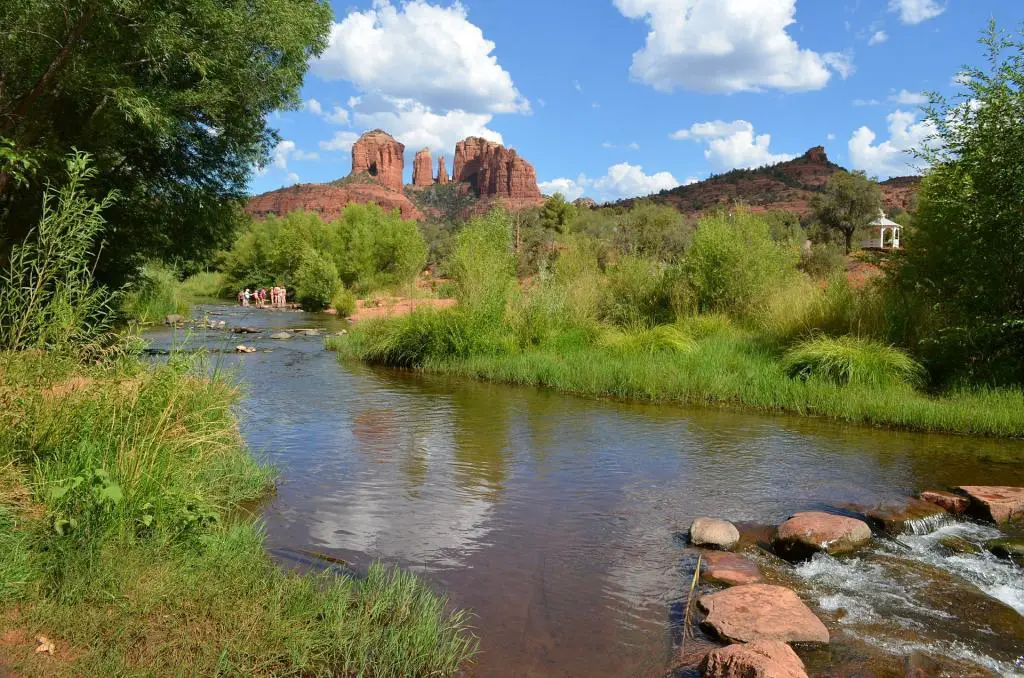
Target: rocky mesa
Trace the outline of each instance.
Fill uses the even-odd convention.
[[[326,184],[302,184],[259,195],[249,200],[246,210],[253,217],[279,216],[298,210],[313,212],[328,220],[337,217],[346,205],[353,203],[375,203],[386,209],[398,209],[403,218],[419,220],[426,215],[408,196],[417,196],[414,191],[407,192],[404,183],[404,146],[384,130],[372,130],[353,143],[351,172],[346,178]],[[514,150],[479,137],[472,137],[457,143],[453,176],[449,176],[444,155],[439,155],[436,176],[433,169],[433,155],[428,147],[415,154],[411,189],[420,190],[436,185],[458,183],[477,200],[470,213],[484,212],[497,204],[516,210],[539,205],[544,201],[538,186],[534,167]]]

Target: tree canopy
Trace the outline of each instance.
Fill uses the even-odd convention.
[[[858,230],[866,226],[876,217],[881,206],[881,190],[877,183],[868,179],[863,172],[850,172],[841,171],[833,174],[829,179],[822,194],[815,201],[814,206],[815,214],[824,227],[838,231],[843,234],[847,255],[852,251],[854,233]]]
[[[959,79],[965,91],[953,101],[934,94],[926,118],[936,131],[935,138],[921,154],[933,166],[923,182],[912,231],[908,234],[906,256],[897,273],[903,287],[926,300],[936,310],[937,328],[929,342],[939,349],[936,361],[945,364],[951,372],[1000,381],[1024,382],[1024,38],[999,32],[993,24],[982,40],[988,51],[988,69],[964,68]]]
[[[265,162],[278,137],[265,123],[269,111],[299,106],[298,93],[310,59],[324,50],[332,16],[327,0],[13,0],[0,4],[0,174],[0,260],[12,242],[18,242],[38,218],[45,182],[59,179],[67,154],[74,149],[92,154],[96,176],[89,189],[102,196],[115,189],[121,198],[105,213],[109,225],[100,266],[101,277],[111,282],[124,278],[147,256],[183,262],[199,261],[230,240],[252,169]]]

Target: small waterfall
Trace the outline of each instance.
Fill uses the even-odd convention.
[[[930,534],[954,522],[953,518],[950,514],[943,512],[922,518],[909,520],[904,525],[907,532],[912,535],[919,536]]]

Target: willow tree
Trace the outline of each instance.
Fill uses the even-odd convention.
[[[108,227],[100,273],[109,280],[123,277],[144,257],[185,260],[199,260],[228,240],[253,166],[265,162],[278,137],[265,123],[270,111],[298,107],[301,84],[310,60],[325,49],[332,15],[327,0],[6,0],[0,6],[0,143],[7,151],[0,158],[0,262],[5,258],[3,247],[20,240],[37,219],[44,188],[48,180],[59,180],[67,154],[74,149],[92,154],[97,175],[90,187],[98,196],[116,190],[121,199],[106,212]]]

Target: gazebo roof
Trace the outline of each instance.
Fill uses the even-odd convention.
[[[883,210],[879,210],[879,217],[868,225],[876,227],[898,227],[901,225],[886,218]]]

